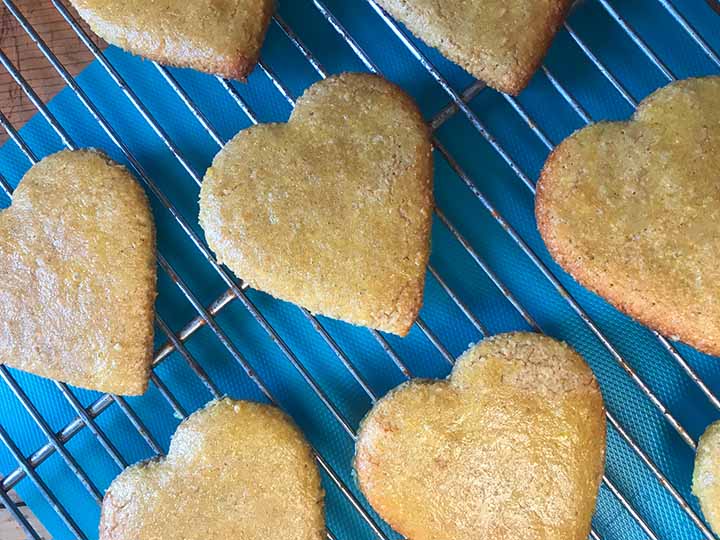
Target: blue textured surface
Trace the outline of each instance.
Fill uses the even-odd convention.
[[[546,333],[570,342],[586,357],[600,381],[609,410],[697,513],[700,509],[690,492],[693,451],[562,297],[504,231],[437,151],[435,193],[439,207]],[[481,191],[559,279],[621,355],[695,440],[719,413],[652,334],[577,285],[550,260],[535,229],[532,194],[462,113],[457,113],[436,134]],[[241,302],[233,301],[216,319],[310,440],[350,486],[352,441]],[[201,237],[197,216],[198,187],[99,64],[91,64],[77,80],[123,139],[129,149]],[[297,308],[250,290],[251,299],[354,428],[369,408],[370,400]],[[417,101],[428,120],[446,105],[450,98],[363,0],[331,0],[326,3],[388,78],[403,86]],[[701,538],[699,529],[614,428],[609,427],[607,476],[659,537],[679,540]],[[164,128],[201,177],[218,148],[151,64],[112,48],[105,53]],[[523,318],[437,218],[433,230],[432,265],[491,333],[530,328]],[[572,28],[638,101],[667,81],[599,2],[589,0],[578,4],[569,19]],[[683,30],[658,0],[613,0],[612,5],[634,27],[678,78],[720,73],[720,69]],[[546,61],[549,70],[595,119],[625,119],[633,110],[565,30],[561,30]],[[500,94],[486,88],[469,105],[531,180],[535,181],[548,150]],[[203,303],[208,304],[227,288],[164,208],[152,196],[160,250]],[[363,69],[363,64],[308,0],[281,0],[279,12],[330,73]],[[321,318],[323,324],[380,396],[404,379],[402,374],[368,331]],[[204,328],[189,339],[187,347],[225,393],[237,398],[262,399],[261,394],[209,328]],[[541,72],[518,100],[555,145],[584,123]],[[421,316],[453,356],[482,337],[430,275]],[[251,123],[214,78],[185,70],[172,72],[225,139]],[[96,538],[100,508],[56,453],[37,470],[89,538]],[[69,89],[54,98],[49,107],[79,146],[100,147],[121,163],[127,161]],[[319,78],[308,62],[273,23],[262,56],[295,96]],[[5,383],[0,385],[0,421],[26,456],[46,443],[46,439]],[[609,488],[602,486],[593,527],[605,539],[639,539],[648,537]],[[416,326],[406,339],[386,338],[417,376],[444,376],[450,369],[445,359]],[[155,371],[189,412],[203,405],[211,396],[176,352]],[[103,491],[120,471],[86,428],[66,446],[98,488]],[[75,418],[72,410],[52,382],[11,371],[52,427],[57,430]],[[235,85],[263,122],[287,119],[291,109],[264,73],[256,69],[246,85]],[[165,449],[179,420],[154,386],[144,396],[127,400]],[[129,463],[151,456],[152,451],[114,404],[97,421]],[[372,532],[326,476],[328,525],[337,538],[373,538]],[[161,269],[157,310],[176,332],[197,313]],[[720,50],[720,19],[701,0],[684,0],[676,5],[715,50]],[[74,538],[28,478],[16,489],[57,540]],[[63,148],[46,121],[37,115],[21,132],[38,157]],[[720,392],[720,363],[680,344],[680,352],[714,392]],[[0,149],[0,172],[15,185],[30,165],[12,141]],[[473,81],[466,73],[417,42],[458,92]],[[7,474],[18,465],[0,445],[0,473]],[[82,403],[90,404],[99,395],[74,389]]]

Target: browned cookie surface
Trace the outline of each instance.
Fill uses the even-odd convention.
[[[107,41],[128,51],[162,63],[180,67],[190,67],[197,70],[232,78],[242,79],[252,70],[257,60],[274,7],[274,0],[71,0],[81,16],[86,20],[95,33]]]
[[[525,87],[541,62],[572,1],[568,0],[377,0],[377,2],[403,23],[417,36],[490,86],[507,93],[517,94]]]
[[[695,463],[692,489],[695,496],[699,499],[705,518],[716,533],[720,531],[720,421],[709,427],[699,441]]]
[[[155,235],[153,220],[145,193],[126,169],[96,151],[61,151],[45,158],[27,172],[15,192],[12,206],[0,213],[0,301],[3,308],[0,317],[0,363],[85,388],[120,394],[142,394],[146,389],[152,355],[154,303],[156,292]]]
[[[445,381],[416,380],[405,383],[380,400],[362,423],[356,448],[355,468],[360,488],[380,515],[403,536],[417,540],[586,540],[604,465],[605,427],[602,397],[591,370],[577,353],[565,344],[537,334],[513,333],[486,339],[459,358],[451,376]]]
[[[222,149],[205,175],[200,198],[200,221],[208,242],[221,261],[252,286],[316,312],[356,324],[404,335],[413,323],[422,302],[432,209],[432,158],[428,131],[413,101],[396,86],[374,75],[345,74],[314,84],[299,101],[288,124],[266,124],[242,131]]]
[[[679,81],[659,90],[643,101],[630,122],[600,123],[581,130],[562,143],[548,159],[538,185],[536,207],[538,227],[551,254],[577,280],[641,322],[674,339],[679,339],[707,353],[720,355],[720,192],[720,76]]]
[[[312,452],[299,431],[288,417],[275,407],[250,402],[222,399],[193,414],[180,425],[174,435],[166,458],[132,466],[119,475],[108,489],[103,502],[99,540],[165,540],[169,538],[187,540],[230,539],[257,540],[321,540],[325,538],[323,507],[323,492]]]

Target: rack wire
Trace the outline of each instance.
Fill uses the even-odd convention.
[[[342,434],[351,444],[357,438],[352,422],[324,387],[248,294],[245,285],[221,266],[187,219],[155,181],[125,141],[11,0],[3,3],[151,193],[156,203],[166,211],[227,290],[205,305],[159,246],[158,257],[160,272],[171,281],[196,314],[176,332],[158,313],[155,324],[166,340],[155,351],[151,382],[178,418],[186,418],[188,412],[161,377],[159,367],[174,353],[178,353],[212,398],[222,395],[219,385],[185,344],[202,330],[207,328],[267,401],[282,405],[266,381],[216,320],[230,306],[239,303],[270,340],[323,407]],[[368,8],[447,96],[447,105],[429,120],[436,158],[444,162],[496,224],[576,316],[691,453],[698,442],[564,284],[557,270],[546,264],[527,239],[502,214],[437,134],[444,126],[462,116],[487,143],[531,196],[535,194],[534,182],[470,105],[486,89],[479,80],[458,92],[414,39],[372,0],[356,0]],[[115,404],[155,456],[163,453],[162,446],[128,400],[106,393],[85,406],[71,388],[59,382],[54,385],[77,417],[57,431],[51,426],[11,371],[0,365],[0,376],[48,442],[29,453],[22,451],[0,422],[0,439],[18,465],[0,481],[0,498],[29,538],[41,538],[7,495],[9,491],[25,480],[31,482],[65,526],[72,538],[85,539],[87,534],[38,472],[39,466],[55,454],[99,506],[103,493],[66,445],[87,428],[120,472],[129,463],[101,426],[101,415]],[[202,176],[127,81],[81,27],[74,13],[60,0],[49,0],[194,184],[200,187]],[[663,489],[674,505],[687,517],[697,538],[716,539],[688,497],[686,486],[679,488],[663,470],[663,464],[641,445],[612,409],[607,409],[609,429]],[[438,222],[462,249],[529,327],[541,333],[544,329],[438,202],[434,212]],[[313,451],[327,482],[353,511],[371,536],[387,540],[393,536],[347,480],[348,476],[316,446]],[[379,398],[379,392],[323,321],[300,307],[301,314],[372,404]],[[66,128],[42,101],[4,52],[0,50],[0,62],[42,116],[65,147],[72,149],[79,147]],[[608,469],[602,480],[604,488],[646,538],[659,539],[655,524],[639,510],[636,493],[626,493]],[[350,32],[336,12],[322,0],[307,0],[367,70],[382,75],[380,67]],[[153,63],[155,69],[219,149],[227,141],[169,68]],[[610,0],[595,0],[667,82],[677,76],[623,16]],[[720,398],[675,345],[654,331],[654,338],[666,354],[662,361],[676,365],[716,411],[720,411]],[[563,29],[598,72],[630,107],[637,108],[638,100],[568,22]],[[706,57],[720,70],[720,56],[670,0],[656,0],[656,9],[671,17]],[[491,333],[436,266],[430,264],[428,271],[433,280],[481,338]],[[330,73],[279,12],[272,21],[320,79]],[[560,98],[573,110],[582,125],[594,121],[592,115],[545,64],[540,70]],[[501,96],[548,153],[555,143],[516,97]],[[380,332],[369,331],[389,362],[406,379],[415,374],[406,357]],[[233,82],[217,77],[217,81],[251,124],[259,124],[260,118]],[[453,364],[453,354],[421,316],[414,325],[448,365]],[[0,123],[30,165],[39,159],[23,136],[0,111]],[[291,108],[296,97],[263,58],[257,67]],[[0,188],[11,198],[13,186],[0,174]],[[329,539],[349,536],[335,533],[328,525]],[[591,538],[605,537],[593,526]]]

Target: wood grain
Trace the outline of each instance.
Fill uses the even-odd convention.
[[[43,102],[47,102],[64,87],[64,82],[19,24],[9,10],[3,6],[0,10],[0,48],[31,86]],[[56,9],[48,0],[13,0],[17,7],[72,75],[79,73],[93,58],[91,53]],[[20,128],[37,110],[5,69],[0,68],[0,109],[16,129]],[[83,26],[93,38],[94,42],[103,48],[107,45],[91,33],[83,23]],[[8,138],[7,133],[0,127],[0,145]],[[73,9],[72,14],[79,20]]]

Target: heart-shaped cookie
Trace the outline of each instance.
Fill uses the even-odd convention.
[[[70,0],[80,15],[101,38],[130,52],[162,63],[180,67],[189,67],[197,70],[230,78],[243,79],[255,67],[274,7],[274,0]]]
[[[592,373],[581,357],[565,344],[537,334],[513,333],[490,338],[468,350],[458,361],[450,377],[444,381],[417,380],[404,383],[378,402],[362,423],[356,447],[355,468],[359,486],[376,511],[401,534],[414,540],[586,540],[604,465],[605,427],[602,397]]]
[[[413,101],[396,86],[379,77],[366,74],[344,74],[316,83],[300,98],[288,124],[259,125],[241,132],[221,150],[206,174],[200,194],[200,222],[210,246],[227,266],[252,286],[317,313],[405,336],[421,307],[432,210],[432,157],[428,131]]]
[[[150,461],[130,467],[113,481],[103,501],[99,540],[166,540],[170,538],[186,540],[232,539],[255,540],[324,540],[323,490],[311,450],[300,432],[286,415],[275,407],[250,402],[222,399],[193,414],[180,425],[172,439],[167,457],[158,461]]]
[[[705,517],[715,532],[720,532],[720,422],[716,422],[708,428],[700,440],[698,446],[693,477],[692,491],[699,500]]]
[[[465,0],[374,0],[410,29],[415,35],[478,78],[486,82],[490,86],[506,93],[517,94],[525,87],[541,63],[558,28],[562,23],[572,0],[477,0],[469,2]]]
[[[0,213],[0,361],[6,365],[89,389],[128,395],[142,394],[146,389],[152,355],[154,303],[156,286],[154,226],[146,195],[129,172],[97,151],[61,151],[43,159],[28,171],[17,188],[11,207]]]
[[[539,230],[553,258],[579,282],[605,298],[619,309],[661,333],[683,341],[709,354],[720,355],[720,183],[720,77],[708,77],[677,82],[657,91],[641,103],[633,119],[628,122],[600,123],[581,130],[559,145],[549,158],[541,175],[537,190],[536,213]]]

